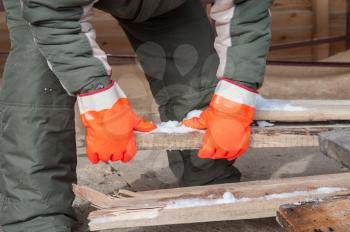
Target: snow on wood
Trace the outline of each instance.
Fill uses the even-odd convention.
[[[169,209],[186,208],[204,206],[216,205],[227,204],[233,204],[241,202],[246,202],[258,200],[264,200],[269,201],[275,199],[281,199],[294,197],[299,196],[315,195],[322,194],[329,194],[344,191],[347,189],[327,187],[322,187],[317,189],[309,191],[297,191],[282,193],[266,195],[258,198],[248,198],[250,197],[237,198],[230,192],[225,192],[221,198],[207,199],[193,198],[176,200],[168,202],[165,209]]]
[[[258,111],[285,111],[292,112],[305,111],[308,109],[304,107],[297,103],[294,103],[290,101],[281,100],[273,99],[266,99],[259,95],[257,98],[256,105],[257,112]]]
[[[280,205],[306,201],[312,199],[323,199],[329,196],[343,195],[349,192],[350,188],[350,173],[345,173],[341,174],[336,174],[317,176],[291,178],[275,180],[270,180],[195,187],[151,191],[138,193],[137,197],[129,198],[113,199],[108,208],[102,207],[103,209],[92,212],[89,216],[91,230],[96,230],[131,227],[163,225],[170,224],[180,224],[213,221],[248,219],[270,217],[274,217]],[[197,205],[198,202],[190,202],[191,207],[169,207],[175,203],[179,204],[183,200],[191,200],[192,198],[197,201],[208,200]],[[95,204],[101,202],[107,202],[104,200],[100,200],[90,197],[95,201],[90,203]],[[221,201],[219,205],[214,202],[218,200]]]

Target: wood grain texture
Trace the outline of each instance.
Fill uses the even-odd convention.
[[[284,229],[288,232],[346,232],[350,230],[350,195],[342,196],[330,197],[319,202],[306,202],[299,205],[282,205],[279,209],[277,213],[277,220]]]
[[[99,207],[104,209],[92,212],[89,216],[90,221],[90,229],[94,231],[98,230],[118,228],[161,225],[172,224],[181,224],[202,222],[217,221],[248,219],[270,217],[276,216],[276,212],[281,205],[302,201],[307,198],[321,198],[344,194],[348,192],[350,188],[350,173],[338,174],[281,179],[217,185],[151,191],[145,192],[141,192],[139,197],[130,198],[114,199],[109,208]],[[208,205],[186,208],[169,209],[164,207],[170,202],[176,199],[199,199],[220,198],[224,192],[230,192],[237,198],[247,197],[252,199],[246,202],[239,202],[232,204]],[[313,194],[307,193],[298,196],[294,195],[284,198],[275,198],[268,200],[262,196],[274,194],[287,193],[297,191],[311,191],[321,187],[332,187],[343,188],[342,192],[327,194]],[[91,203],[95,204],[105,200],[99,200]]]

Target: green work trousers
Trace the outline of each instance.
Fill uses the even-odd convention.
[[[71,205],[74,198],[70,185],[76,181],[76,158],[74,120],[74,110],[75,98],[68,95],[57,78],[50,70],[46,60],[34,42],[29,24],[21,17],[21,0],[4,0],[7,15],[12,47],[5,68],[3,84],[0,95],[0,223],[5,231],[26,231],[30,232],[43,231],[70,231],[75,219],[74,211]],[[161,1],[124,1],[102,0],[96,6],[113,15],[123,27],[135,50],[143,67],[160,110],[162,120],[181,120],[189,111],[206,107],[210,100],[217,82],[215,74],[218,64],[218,58],[213,46],[214,35],[208,20],[199,0],[183,1],[169,1],[169,5]],[[196,155],[196,151],[170,151],[169,155],[170,165],[183,186],[196,185],[233,181],[239,174],[230,161],[220,160],[199,159]],[[142,7],[135,8],[137,3]],[[156,3],[160,7],[153,7]]]
[[[58,80],[49,69],[48,65],[35,45],[28,25],[21,17],[20,0],[4,0],[7,16],[11,42],[11,50],[5,68],[3,76],[3,84],[0,94],[0,223],[5,231],[13,232],[22,231],[30,232],[41,231],[70,231],[71,224],[75,221],[74,211],[71,205],[74,199],[74,195],[71,189],[72,183],[76,182],[76,159],[74,113],[75,98],[68,96]]]

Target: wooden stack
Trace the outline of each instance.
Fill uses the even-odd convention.
[[[182,188],[141,192],[135,193],[123,190],[121,191],[116,191],[114,197],[106,195],[83,186],[75,186],[74,191],[77,197],[88,201],[98,209],[89,215],[90,222],[89,226],[91,231],[119,228],[193,223],[232,220],[263,218],[268,217],[274,217],[280,205],[300,202],[306,199],[321,199],[327,197],[348,194],[350,189],[350,173],[282,179],[278,180],[256,181],[239,183]],[[213,199],[222,199],[224,194],[234,196],[237,201],[232,200],[226,203],[212,203]],[[176,202],[187,200],[189,204],[181,204],[174,207],[168,207]],[[321,191],[323,187],[328,187],[328,191]],[[199,201],[203,203],[191,205],[191,201],[195,203]],[[304,232],[315,232],[312,230],[302,230]],[[338,230],[344,232],[348,230]]]
[[[123,190],[116,192],[116,197],[106,195],[83,186],[75,186],[76,197],[89,201],[97,210],[89,214],[91,231],[98,230],[131,227],[163,225],[232,220],[274,217],[281,205],[290,204],[311,199],[317,202],[323,198],[349,194],[350,188],[350,173],[303,177],[276,180],[258,181],[220,185],[173,189],[134,193]],[[255,117],[256,120],[270,120],[289,124],[265,128],[253,127],[252,134],[252,147],[287,147],[318,146],[318,134],[325,131],[329,131],[335,128],[349,128],[350,113],[350,102],[346,100],[342,101],[303,101],[283,102],[304,108],[300,111],[266,110],[258,110]],[[201,147],[203,132],[193,132],[186,134],[144,133],[136,134],[138,149],[143,150],[164,150],[195,149]],[[225,195],[230,197],[229,202],[221,202]],[[281,224],[286,227],[288,219],[281,219]],[[279,214],[286,218],[286,213],[281,209]],[[180,204],[179,206],[169,208],[169,204]],[[335,220],[331,228],[337,228]],[[334,120],[338,123],[330,123]],[[186,202],[184,206],[180,203]]]

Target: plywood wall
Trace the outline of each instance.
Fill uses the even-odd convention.
[[[327,2],[329,3],[327,11],[329,25],[327,28],[328,35],[341,35],[345,34],[346,16],[346,0],[275,0],[274,4],[271,10],[273,18],[273,34],[272,43],[277,44],[310,39],[316,36],[315,32],[317,28],[315,17],[318,11],[314,3]],[[99,44],[107,53],[116,54],[129,54],[133,52],[131,47],[122,30],[116,21],[110,16],[101,12],[97,12],[94,22],[95,27],[97,31]],[[310,46],[308,47],[296,48],[284,50],[274,51],[269,54],[269,59],[280,60],[311,60],[321,58],[318,54],[320,47],[315,48]],[[0,15],[0,52],[4,51],[8,51],[10,47],[5,22],[5,16],[3,12]],[[324,54],[332,55],[345,49],[345,43],[341,42],[327,46],[322,47],[328,51]],[[322,17],[323,22],[326,26],[324,19],[326,17]],[[321,11],[325,8],[320,7]]]

